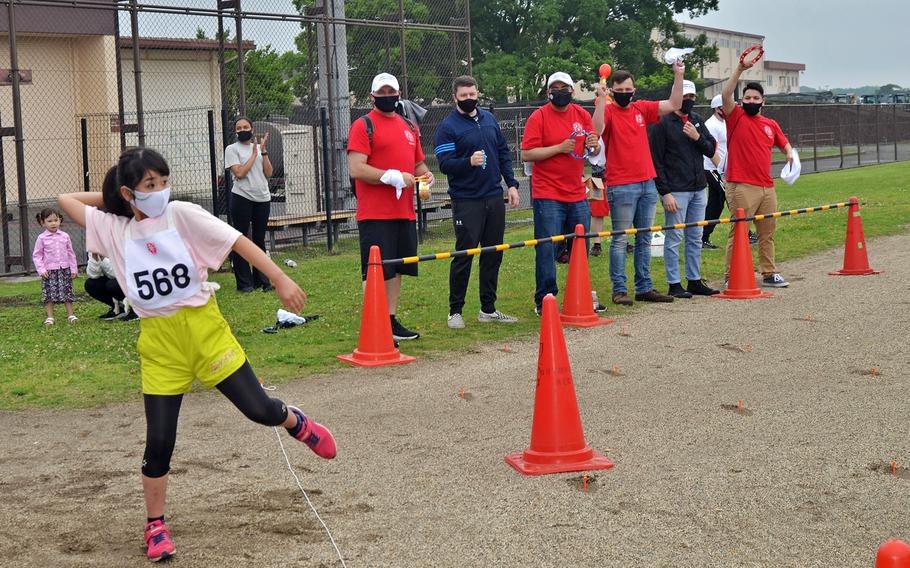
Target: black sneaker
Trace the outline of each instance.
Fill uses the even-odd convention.
[[[569,253],[567,249],[563,249],[557,256],[556,261],[561,264],[568,264],[570,259],[569,258]]]
[[[99,316],[99,319],[105,321],[110,321],[118,318],[120,314],[115,312],[113,308],[110,308],[107,313],[103,314],[104,315]]]
[[[597,257],[601,255],[602,251],[601,243],[594,243],[592,247],[590,252],[590,256],[595,257]]]
[[[703,240],[702,243],[702,249],[705,250],[715,250],[719,249],[719,246],[713,244],[708,240]]]
[[[131,309],[124,315],[122,315],[118,318],[122,321],[131,321],[138,320],[139,316]]]
[[[535,305],[534,311],[535,313],[535,315],[540,316],[542,315],[542,305]]]
[[[687,299],[692,298],[693,294],[683,288],[680,283],[671,283],[669,286],[668,295],[675,297],[673,298]]]
[[[687,287],[687,291],[691,293],[692,295],[707,296],[715,295],[721,292],[706,285],[704,280],[696,280],[694,281],[689,281]]]
[[[758,236],[754,233],[750,231],[748,235],[750,245],[753,246],[757,244],[758,242]]]
[[[627,255],[628,254],[633,254],[634,252],[634,245],[630,243],[627,243],[626,248]]]
[[[420,334],[406,328],[399,322],[395,316],[390,316],[392,331],[394,340],[404,341],[405,340],[415,340],[419,338]]]

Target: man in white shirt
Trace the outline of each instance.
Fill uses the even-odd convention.
[[[712,99],[710,107],[715,111],[712,116],[704,122],[705,126],[717,142],[716,154],[717,166],[711,158],[704,157],[704,166],[705,174],[708,184],[708,199],[704,218],[710,220],[719,218],[724,209],[725,195],[722,180],[726,169],[727,147],[727,134],[723,106],[722,95],[717,95]],[[705,226],[702,237],[702,249],[712,250],[720,248],[710,242],[710,236],[716,225]]]

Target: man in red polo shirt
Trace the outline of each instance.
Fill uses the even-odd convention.
[[[649,144],[647,125],[659,122],[660,117],[680,109],[682,105],[682,84],[685,67],[680,58],[673,64],[674,80],[670,98],[662,101],[632,101],[635,90],[633,75],[627,71],[616,70],[610,79],[613,104],[605,105],[606,87],[597,84],[597,98],[593,120],[595,131],[601,135],[606,148],[606,184],[613,231],[617,231],[637,227],[651,227],[653,223],[658,195],[654,180],[656,176]],[[635,299],[640,301],[661,302],[672,302],[674,297],[656,292],[651,277],[651,232],[636,234],[634,253],[635,287]],[[628,235],[611,238],[610,249],[610,275],[613,287],[612,299],[615,304],[632,305],[626,282],[626,247]]]
[[[531,183],[535,239],[561,234],[579,223],[587,233],[590,225],[590,211],[583,179],[585,147],[597,153],[600,148],[597,136],[593,134],[590,113],[572,102],[575,84],[567,73],[557,72],[549,76],[547,83],[548,103],[533,112],[526,122],[521,148],[521,159],[532,164]],[[534,299],[536,313],[540,314],[543,298],[548,294],[558,294],[554,243],[543,243],[536,246],[536,287]]]
[[[354,121],[349,132],[348,161],[350,176],[355,179],[357,200],[356,216],[360,239],[362,278],[366,280],[369,252],[371,245],[379,245],[382,258],[399,258],[417,255],[416,220],[414,202],[414,176],[427,176],[432,185],[433,175],[425,164],[418,129],[414,124],[395,112],[399,102],[399,83],[393,75],[383,72],[373,79],[371,93],[375,107],[365,116]],[[417,276],[417,263],[383,267],[385,286],[393,334],[396,340],[418,339],[420,334],[404,327],[396,318],[402,274]]]
[[[761,115],[761,111],[764,104],[763,89],[759,83],[753,82],[747,83],[743,89],[742,106],[735,104],[734,95],[740,75],[755,63],[741,62],[725,85],[722,93],[724,113],[726,117],[727,142],[728,146],[726,184],[726,197],[730,211],[735,213],[737,208],[743,208],[746,216],[771,213],[777,210],[777,201],[773,180],[770,175],[772,148],[776,146],[786,153],[788,161],[792,160],[792,148],[777,122]],[[770,218],[755,222],[758,238],[759,259],[763,287],[788,287],[788,282],[778,273],[774,259],[774,236],[777,219]],[[729,233],[726,253],[725,282],[729,277],[734,234],[732,229]]]

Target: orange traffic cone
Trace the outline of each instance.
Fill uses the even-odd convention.
[[[586,444],[578,409],[574,386],[563,333],[560,326],[556,299],[548,294],[543,300],[536,394],[530,446],[525,452],[507,455],[505,460],[524,475],[534,475],[613,468],[613,463]]]
[[[838,271],[828,273],[832,275],[867,275],[877,274],[881,272],[870,268],[859,205],[857,197],[851,197],[848,216],[843,268]]]
[[[729,278],[727,288],[719,294],[715,294],[711,297],[730,299],[750,299],[771,297],[771,293],[763,292],[757,287],[753,259],[748,240],[748,230],[746,221],[736,221],[734,225],[734,239]],[[736,211],[736,218],[745,218],[745,210],[739,207]]]
[[[583,236],[584,232],[583,225],[577,224],[575,228],[575,235],[567,277],[562,313],[560,318],[563,325],[568,326],[587,328],[614,323],[614,320],[600,317],[594,312],[586,247]]]
[[[910,568],[910,545],[901,540],[895,539],[891,539],[882,544],[878,551],[876,561],[875,568]]]
[[[395,346],[393,339],[384,283],[380,251],[379,247],[374,245],[370,249],[358,347],[351,354],[337,355],[338,359],[358,366],[373,367],[414,362],[416,358],[401,354]]]

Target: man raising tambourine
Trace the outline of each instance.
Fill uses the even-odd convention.
[[[759,82],[747,82],[743,89],[741,106],[736,104],[734,96],[741,74],[754,66],[762,55],[760,48],[752,47],[744,53],[737,68],[725,84],[722,94],[724,112],[726,119],[728,153],[727,157],[726,198],[731,212],[743,208],[746,216],[771,213],[777,210],[777,202],[773,179],[770,174],[772,148],[776,146],[786,153],[788,162],[792,162],[794,155],[792,147],[777,122],[762,115],[764,100],[763,88]],[[773,217],[755,222],[758,238],[759,258],[763,286],[774,287],[788,287],[788,283],[777,270],[774,259],[774,236],[776,221]],[[734,231],[730,230],[726,253],[725,280],[729,278]],[[749,56],[757,51],[757,56]]]

